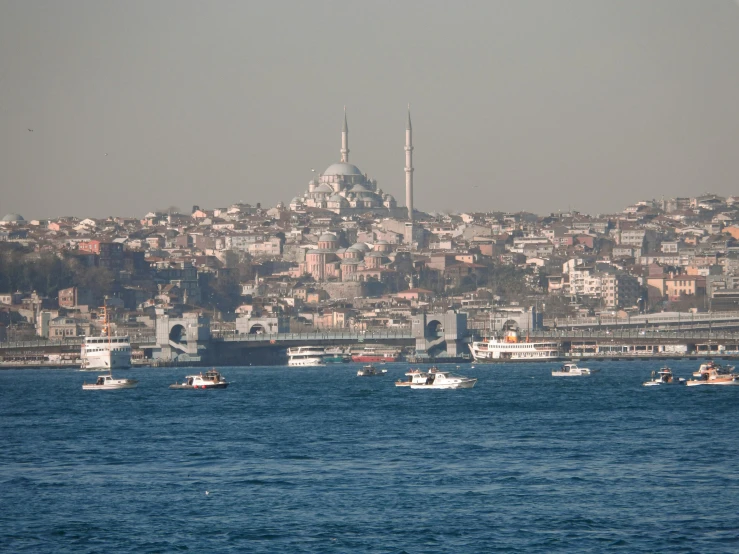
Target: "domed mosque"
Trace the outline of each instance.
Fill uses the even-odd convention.
[[[317,179],[313,179],[309,182],[307,191],[301,196],[293,198],[289,205],[292,211],[303,211],[307,208],[318,208],[328,210],[340,215],[351,215],[369,213],[394,217],[405,217],[408,212],[403,208],[398,208],[395,198],[378,188],[376,180],[371,179],[356,166],[349,162],[348,125],[345,109],[340,154],[340,161],[329,166]],[[406,152],[410,145],[406,142]],[[407,120],[410,126],[410,113]]]
[[[0,221],[1,224],[22,224],[27,221],[19,214],[12,213],[4,216]]]

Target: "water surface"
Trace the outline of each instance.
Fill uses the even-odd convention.
[[[182,369],[137,369],[119,373],[141,380],[137,390],[81,391],[81,383],[93,375],[69,370],[10,370],[0,372],[0,507],[0,552],[399,552],[739,552],[738,387],[641,387],[659,361],[588,363],[602,372],[587,378],[553,378],[549,373],[555,364],[461,367],[459,373],[480,378],[474,390],[416,391],[392,386],[404,375],[406,364],[389,364],[387,377],[356,378],[356,363],[319,368],[222,368],[233,386],[221,391],[171,391],[166,387],[193,370]],[[672,363],[676,375],[688,377],[700,361]]]

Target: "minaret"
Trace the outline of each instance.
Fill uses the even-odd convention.
[[[342,130],[342,137],[341,158],[341,163],[349,163],[349,158],[348,135],[348,127],[346,113],[346,107],[344,107],[344,120]]]
[[[406,204],[408,211],[408,217],[409,221],[413,222],[413,174],[412,153],[413,149],[412,142],[412,129],[410,111],[410,105],[408,105],[408,111],[406,131],[406,143],[405,147],[406,159],[405,169],[406,179]]]

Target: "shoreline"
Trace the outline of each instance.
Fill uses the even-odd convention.
[[[739,360],[739,354],[713,355],[707,354],[669,355],[617,356],[584,356],[580,355],[559,357],[551,359],[489,360],[480,361],[455,359],[451,360],[442,359],[418,361],[401,361],[389,363],[401,363],[411,365],[473,364],[486,365],[503,365],[507,364],[584,362],[588,361],[605,362],[640,361],[647,362],[651,361],[710,360]],[[126,371],[130,369],[146,368],[155,369],[173,367],[181,368],[188,367],[250,367],[254,364],[235,364],[231,362],[174,362],[167,362],[137,363],[126,369],[120,369],[116,371]],[[0,370],[27,369],[73,369],[88,373],[94,373],[98,371],[106,371],[105,367],[94,370],[81,370],[79,363],[40,362],[24,363],[2,361],[0,365]],[[363,365],[360,361],[329,364],[323,367],[340,367],[350,365]],[[262,367],[287,367],[287,364],[258,364]]]

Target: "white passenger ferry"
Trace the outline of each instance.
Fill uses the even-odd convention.
[[[81,369],[85,371],[94,371],[102,369],[127,369],[131,367],[131,349],[129,336],[111,336],[108,308],[103,306],[100,313],[103,320],[103,327],[101,336],[86,336],[81,348]]]
[[[472,342],[469,346],[472,356],[476,362],[536,361],[551,361],[561,359],[563,355],[560,343],[556,341],[538,342],[520,341],[516,330],[507,330],[503,339],[493,338]]]
[[[318,346],[300,346],[286,349],[289,358],[287,366],[296,367],[325,366],[324,358],[325,352],[324,347]]]

